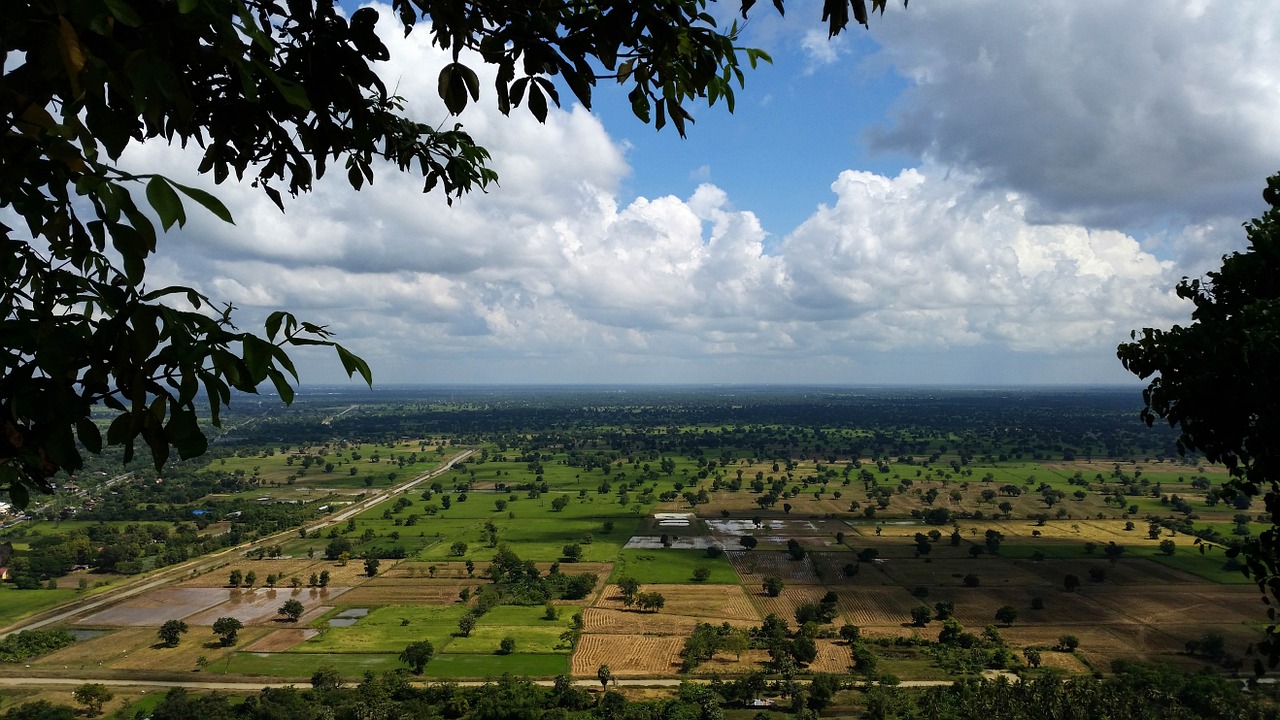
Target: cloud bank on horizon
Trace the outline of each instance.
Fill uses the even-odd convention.
[[[752,146],[762,170],[754,177],[718,177],[716,161],[654,154],[644,137],[575,106],[553,112],[542,126],[521,110],[504,119],[485,95],[460,120],[493,155],[501,186],[447,206],[439,195],[422,195],[420,180],[385,169],[359,194],[334,177],[280,211],[248,187],[211,187],[233,211],[235,227],[201,216],[161,243],[151,282],[190,284],[237,306],[244,328],[280,307],[335,330],[340,341],[372,363],[377,382],[1113,383],[1129,380],[1113,353],[1133,328],[1185,322],[1188,310],[1171,292],[1178,278],[1214,269],[1221,255],[1244,245],[1240,224],[1258,212],[1264,178],[1280,169],[1280,18],[1266,2],[973,2],[899,6],[834,45],[815,43],[806,7],[752,27],[778,62],[762,83],[750,76],[738,99],[757,119],[795,76],[819,74],[833,93],[867,72],[890,72],[906,80],[887,115],[858,128],[814,109],[811,127],[777,128],[793,134],[838,131],[862,138],[822,196],[807,199],[802,223],[768,232],[759,218],[766,211],[734,202],[746,182],[786,188],[806,165]],[[403,39],[383,5],[385,40],[393,54],[382,75],[425,123],[449,120],[435,95],[436,73],[447,60],[420,30]],[[166,168],[173,177],[195,183],[182,150],[154,144],[129,152],[128,165]],[[342,378],[332,357],[303,355],[298,363],[308,385]],[[877,151],[910,160],[898,172],[871,171]],[[644,164],[650,187],[643,195],[627,192],[631,172]],[[653,168],[670,167],[671,187],[693,191],[663,191]],[[701,126],[684,142],[697,149]]]

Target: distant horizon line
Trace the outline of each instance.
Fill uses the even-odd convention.
[[[816,389],[980,389],[987,390],[1010,389],[1102,389],[1131,390],[1145,387],[1147,383],[1142,381],[1127,383],[1114,382],[1108,383],[1011,383],[1005,384],[983,383],[856,383],[779,382],[523,382],[398,382],[376,383],[367,390],[373,393],[382,388],[568,388],[604,389],[611,388],[766,388],[789,389],[809,388]],[[334,382],[309,384],[300,382],[296,387],[300,389],[335,388],[347,389],[364,387],[362,382],[354,381],[346,383]]]

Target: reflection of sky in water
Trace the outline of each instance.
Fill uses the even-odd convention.
[[[331,627],[345,627],[353,625],[361,618],[367,616],[369,612],[369,608],[349,608],[342,611],[328,622]]]

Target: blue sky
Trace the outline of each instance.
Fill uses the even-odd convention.
[[[194,175],[192,155],[157,144],[132,150],[125,161],[209,187],[227,202],[238,222],[232,227],[201,217],[168,239],[152,267],[153,281],[188,284],[236,305],[241,327],[252,327],[277,307],[328,327],[369,361],[379,382],[551,383],[673,382],[983,384],[1134,383],[1114,358],[1131,329],[1185,322],[1189,309],[1171,293],[1178,279],[1215,269],[1222,254],[1243,247],[1241,223],[1261,211],[1260,190],[1280,165],[1280,14],[1267,2],[917,0],[829,43],[816,1],[790,4],[785,18],[758,4],[742,42],[770,51],[776,62],[750,74],[732,116],[722,106],[698,109],[686,140],[635,121],[620,91],[600,88],[592,114],[568,104],[539,125],[521,110],[502,118],[487,92],[458,118],[493,155],[501,186],[446,207],[441,197],[421,195],[419,180],[382,169],[372,187],[355,194],[335,175],[280,214],[253,188],[210,185]],[[380,24],[393,57],[380,71],[409,101],[409,113],[434,124],[447,118],[435,93],[435,75],[446,59],[421,30],[401,39],[388,13]],[[303,383],[322,384],[341,378],[337,360],[326,354],[302,353]]]

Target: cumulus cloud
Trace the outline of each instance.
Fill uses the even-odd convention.
[[[1220,217],[1242,218],[1257,210],[1263,180],[1280,167],[1280,66],[1275,65],[1280,18],[1269,3],[1187,3],[1174,0],[1010,3],[979,0],[974,2],[916,5],[874,28],[882,47],[880,58],[914,83],[897,106],[896,118],[869,136],[876,147],[930,158],[934,162],[980,174],[991,187],[1009,187],[1028,197],[1035,219],[1122,227],[1208,222]]]
[[[1121,232],[1061,220],[1046,224],[1041,199],[979,164],[929,162],[891,177],[849,169],[830,185],[834,198],[783,238],[768,238],[755,215],[709,181],[687,196],[621,197],[626,151],[595,118],[578,107],[552,111],[544,126],[520,110],[503,119],[485,96],[460,119],[493,154],[500,185],[447,206],[438,195],[422,195],[420,180],[383,169],[371,187],[354,194],[336,176],[290,204],[284,216],[251,187],[211,188],[230,205],[238,223],[231,227],[194,215],[188,231],[168,239],[153,267],[153,280],[191,284],[241,307],[244,327],[284,307],[334,330],[344,343],[371,361],[381,381],[658,381],[895,382],[1116,381],[1124,377],[1111,353],[1132,327],[1170,324],[1186,312],[1168,291],[1181,269]],[[385,77],[416,104],[410,110],[423,120],[439,121],[433,77],[448,56],[426,45],[426,32],[386,38],[394,57]],[[138,167],[171,167],[179,180],[200,184],[185,171],[194,162],[180,150],[154,144],[131,152],[126,161]],[[1204,225],[1159,239],[1192,259],[1214,226]],[[303,356],[306,377],[332,379],[335,362]],[[911,21],[931,27],[935,16],[911,7]]]

